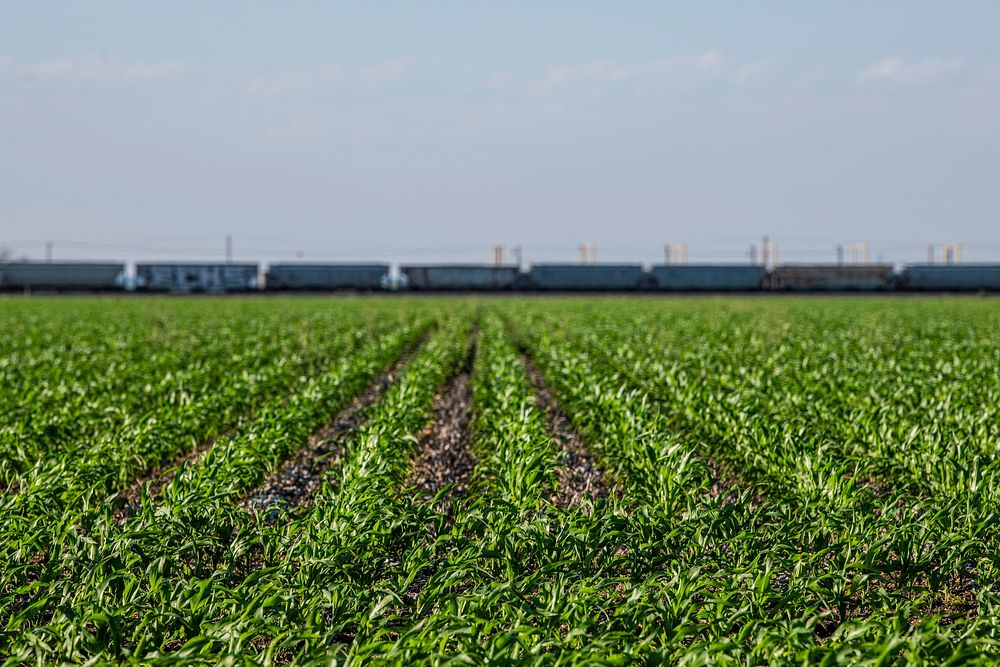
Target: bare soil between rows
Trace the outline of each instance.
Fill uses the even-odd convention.
[[[362,422],[362,413],[379,400],[398,377],[401,370],[409,361],[413,354],[406,354],[392,364],[390,369],[382,373],[360,394],[355,397],[350,404],[339,412],[331,422],[316,433],[261,486],[243,498],[239,504],[243,507],[258,512],[280,502],[298,506],[307,505],[322,486],[324,474],[344,459],[347,453],[346,444]]]
[[[467,493],[476,461],[472,453],[470,425],[472,417],[470,377],[468,372],[462,372],[450,381],[434,398],[432,423],[418,436],[419,448],[411,464],[405,486],[414,489],[422,500],[431,501],[443,490],[448,489],[443,501],[445,513],[450,513],[453,502]]]
[[[580,505],[586,497],[601,498],[607,497],[612,491],[597,460],[588,449],[566,415],[559,406],[550,390],[545,383],[541,373],[528,356],[521,356],[529,380],[534,387],[536,402],[545,413],[551,435],[562,454],[560,464],[555,468],[558,482],[554,502],[561,507],[572,507]]]

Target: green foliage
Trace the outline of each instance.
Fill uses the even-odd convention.
[[[127,299],[6,300],[0,304],[0,321],[12,334],[0,343],[0,538],[0,656],[9,663],[346,664],[993,664],[999,659],[997,558],[1000,416],[1000,309],[992,299],[571,299]],[[473,483],[465,496],[448,503],[424,500],[404,484],[438,391],[471,359]],[[365,410],[311,503],[256,512],[238,504],[394,361],[402,368],[382,397]],[[554,503],[562,457],[526,372],[528,356],[613,484],[614,493],[567,508]],[[146,485],[130,515],[121,515],[122,495],[161,466],[172,474],[164,488]]]

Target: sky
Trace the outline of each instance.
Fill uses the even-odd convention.
[[[690,262],[746,262],[750,245],[768,234],[784,261],[835,261],[837,244],[870,243],[873,261],[924,261],[928,244],[964,243],[966,260],[1000,260],[1000,2],[976,1],[559,2],[254,2],[65,2],[0,0],[0,246],[14,257],[42,258],[50,240],[54,259],[222,259],[228,233],[238,260],[488,262],[493,243],[503,243],[509,259],[519,244],[526,261],[576,261],[580,242],[595,245],[598,261],[661,262],[665,244],[686,244]]]

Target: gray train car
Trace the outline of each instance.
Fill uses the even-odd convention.
[[[666,291],[759,291],[763,289],[766,272],[762,266],[748,265],[706,265],[655,265],[650,269],[655,289]]]
[[[122,280],[125,268],[124,264],[117,263],[65,262],[13,262],[0,265],[0,287],[11,290],[39,289],[52,290],[113,291],[123,289]]]
[[[363,290],[378,290],[386,287],[390,268],[389,264],[355,264],[286,263],[282,264],[271,264],[268,268],[266,280],[266,291],[318,291],[348,289]]]
[[[175,263],[161,263],[153,264],[141,263],[136,266],[136,289],[140,291],[184,293],[198,292],[209,293],[242,292],[258,290],[258,266],[254,264]]]
[[[531,267],[527,280],[530,287],[539,290],[578,291],[626,291],[637,290],[649,287],[649,277],[640,264],[597,264],[589,265],[567,264],[536,264]]]
[[[515,289],[519,278],[519,270],[514,267],[498,267],[486,265],[406,265],[399,268],[407,286],[410,290],[439,291],[498,291]]]
[[[775,267],[771,273],[771,288],[780,291],[884,291],[895,289],[896,284],[895,276],[892,266],[887,264],[869,265],[803,265],[788,264]]]
[[[906,290],[919,291],[1000,291],[1000,264],[980,264],[940,265],[920,264],[904,266],[901,276],[901,287]]]

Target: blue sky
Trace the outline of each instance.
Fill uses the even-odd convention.
[[[1000,41],[1000,2],[535,2],[319,3],[199,2],[0,3],[0,243],[18,255],[41,257],[46,239],[54,240],[56,258],[217,258],[226,233],[233,233],[238,259],[487,261],[490,243],[522,244],[528,260],[573,259],[579,242],[595,243],[599,260],[658,261],[665,243],[686,242],[691,261],[742,261],[748,245],[769,233],[786,260],[833,261],[837,243],[871,242],[873,256],[892,261],[923,260],[928,243],[964,242],[967,258],[1000,260]]]

